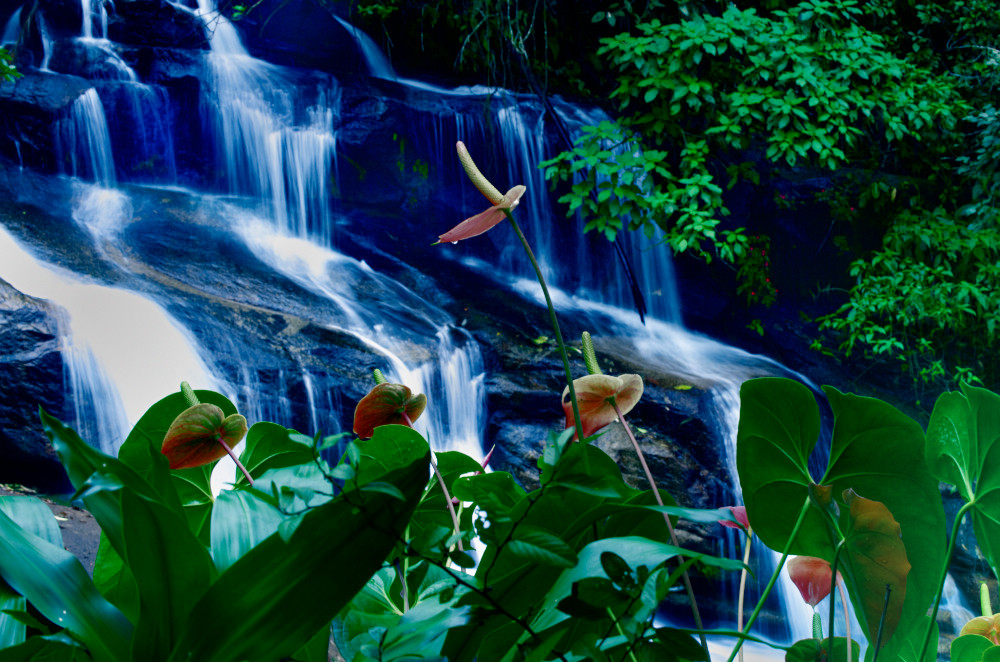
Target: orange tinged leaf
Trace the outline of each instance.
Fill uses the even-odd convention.
[[[613,397],[623,415],[629,412],[640,399],[643,391],[642,378],[634,374],[627,374],[616,377],[602,374],[595,374],[576,379],[573,383],[576,394],[584,436],[588,436],[617,419],[617,414],[611,402]],[[575,426],[568,386],[562,393],[562,405],[566,415],[566,428]]]
[[[409,388],[400,384],[383,383],[375,386],[358,404],[355,411],[353,431],[361,438],[366,439],[372,436],[376,427],[392,424],[400,424],[408,426],[420,416],[426,407],[426,396],[422,394],[413,395]]]
[[[241,441],[247,432],[247,421],[242,415],[234,414],[227,417],[217,405],[203,403],[188,408],[173,421],[165,436],[161,451],[170,460],[170,469],[181,469],[201,466],[215,462],[227,453],[226,449],[220,441],[231,448]]]

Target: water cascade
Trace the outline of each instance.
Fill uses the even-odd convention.
[[[346,80],[282,67],[249,56],[236,29],[211,0],[199,0],[197,9],[171,4],[202,19],[212,50],[195,58],[199,67],[197,113],[179,113],[164,86],[142,84],[115,64],[102,69],[101,83],[82,94],[56,128],[61,162],[77,183],[73,219],[88,232],[100,257],[111,264],[122,288],[151,289],[152,267],[140,273],[123,247],[142,198],[178,189],[181,121],[200,126],[205,145],[190,146],[207,165],[196,190],[181,191],[212,220],[202,223],[229,240],[219,252],[244,250],[287,289],[324,303],[323,315],[300,322],[353,338],[389,377],[427,395],[431,405],[417,426],[439,450],[454,448],[479,457],[485,426],[485,369],[478,342],[420,287],[394,279],[373,258],[361,259],[352,252],[365,237],[364,214],[351,215],[335,197],[341,189],[342,117]],[[683,377],[704,387],[716,416],[716,439],[727,447],[730,474],[734,476],[739,384],[762,369],[780,373],[781,367],[684,329],[668,248],[655,236],[619,236],[650,308],[646,323],[639,322],[620,262],[604,238],[582,235],[579,219],[563,219],[536,164],[565,147],[555,141],[555,120],[574,133],[606,116],[553,98],[557,119],[534,97],[483,87],[448,89],[399,78],[368,36],[340,19],[379,84],[416,104],[402,116],[400,131],[409,153],[434,166],[436,181],[464,183],[433,200],[453,205],[442,213],[419,213],[428,244],[456,218],[482,210],[488,203],[466,182],[453,151],[455,140],[464,140],[484,170],[502,190],[521,183],[529,187],[518,214],[553,290],[557,310],[600,338],[612,338],[657,372]],[[122,289],[87,283],[37,261],[4,231],[0,233],[0,276],[27,294],[48,298],[67,309],[66,357],[76,402],[85,402],[76,422],[111,450],[137,414],[183,380],[229,393],[252,422],[267,419],[308,432],[339,432],[354,405],[323,384],[325,376],[303,355],[280,368],[265,389],[253,350],[232,337],[211,338],[212,354],[229,359],[206,366],[206,329],[186,330],[148,298]],[[474,241],[435,248],[435,258],[458,261],[477,278],[540,305],[541,293],[513,235],[500,229]],[[785,577],[778,599],[789,623],[763,635],[786,641],[809,636],[811,615]],[[82,45],[109,52],[105,3],[83,0]],[[134,356],[128,345],[136,338],[156,337],[154,356]],[[274,317],[275,336],[284,333],[281,304],[255,304]],[[758,578],[769,576],[774,557],[760,552],[753,562]],[[213,268],[203,253],[193,253],[191,272]],[[306,418],[295,419],[292,387],[301,383],[300,403]],[[229,288],[242,289],[243,274],[234,271]],[[190,291],[199,289],[197,274],[181,284]],[[120,365],[133,362],[140,366],[140,378]],[[105,318],[89,323],[86,314],[95,309]],[[46,35],[44,70],[53,46]],[[120,335],[107,334],[108,326],[121,326]],[[203,237],[191,226],[191,244]],[[165,357],[165,365],[140,362]],[[157,229],[177,229],[167,221]]]
[[[85,439],[92,440],[105,452],[114,453],[133,425],[150,404],[176,389],[182,379],[221,388],[193,349],[192,337],[155,303],[134,293],[88,282],[65,270],[37,259],[4,228],[0,226],[0,253],[4,257],[0,270],[0,277],[25,294],[50,301],[64,310],[62,345],[66,376],[76,415],[75,427]]]
[[[17,43],[20,33],[20,18],[23,6],[17,8],[8,20],[6,24],[0,40],[0,45],[10,46]]]

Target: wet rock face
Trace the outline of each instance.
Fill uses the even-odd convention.
[[[58,311],[44,301],[24,295],[0,279],[0,400],[5,404],[0,410],[0,482],[17,482],[45,491],[62,492],[72,489],[55,453],[44,434],[38,418],[38,406],[42,407],[57,417],[64,418],[70,413],[64,396],[62,359],[60,351]]]
[[[108,38],[122,44],[193,49],[208,49],[208,44],[203,21],[190,12],[185,11],[174,5],[160,0],[117,0],[108,18]]]

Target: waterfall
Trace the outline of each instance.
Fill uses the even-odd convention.
[[[23,6],[16,9],[8,20],[6,24],[0,40],[0,45],[8,46],[16,44],[19,38],[20,32],[20,18]]]
[[[181,380],[187,380],[204,388],[219,388],[218,383],[192,348],[194,344],[190,335],[157,304],[134,293],[85,281],[73,274],[38,259],[16,241],[4,227],[0,226],[0,252],[4,257],[0,267],[0,277],[25,294],[50,301],[65,311],[61,341],[70,391],[76,415],[75,427],[83,437],[109,454],[114,454],[130,429],[150,405],[169,393],[176,391]]]
[[[370,76],[388,80],[395,80],[397,76],[389,60],[368,34],[338,16],[334,15],[335,19],[348,31],[367,65]]]
[[[104,186],[112,186],[115,182],[114,164],[107,122],[100,99],[95,88],[89,88],[73,102],[68,117],[57,124],[57,142],[60,153],[60,161],[70,176],[93,180]]]

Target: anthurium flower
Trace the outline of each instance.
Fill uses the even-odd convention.
[[[736,522],[725,520],[720,520],[719,523],[724,527],[741,529],[744,531],[748,531],[750,527],[745,506],[724,506],[732,513],[736,520]]]
[[[960,631],[960,636],[970,634],[974,634],[982,636],[988,639],[995,644],[1000,644],[1000,615],[982,616],[974,618],[965,624]]]
[[[832,570],[829,563],[822,559],[804,556],[799,556],[790,560],[787,565],[789,574],[793,582],[806,602],[814,607],[830,593]],[[843,580],[838,571],[838,581]]]
[[[526,186],[518,185],[513,188],[502,197],[499,203],[479,214],[465,220],[447,232],[439,236],[439,242],[454,242],[476,236],[487,231],[504,220],[505,216],[504,210],[510,210],[517,206],[519,199],[526,190]]]
[[[227,417],[217,405],[202,403],[190,407],[183,412],[173,421],[166,434],[160,451],[169,458],[171,469],[180,469],[201,466],[217,461],[222,457],[247,434],[247,421],[242,415],[232,414]]]
[[[625,374],[617,377],[599,374],[585,376],[573,381],[577,399],[584,436],[589,437],[592,433],[617,419],[617,414],[612,403],[612,398],[623,415],[629,412],[640,399],[643,391],[643,383],[641,377],[635,374]],[[567,418],[566,428],[575,426],[568,386],[562,392],[562,405]]]
[[[488,199],[493,206],[485,211],[467,219],[444,234],[439,236],[439,242],[455,242],[484,233],[502,221],[505,217],[505,210],[509,211],[517,206],[519,200],[526,190],[525,186],[521,185],[515,186],[505,194],[501,194],[499,190],[483,176],[473,161],[464,143],[458,141],[456,145],[460,161],[465,171],[478,190]]]
[[[427,404],[426,396],[422,394],[413,395],[409,388],[401,384],[383,383],[375,386],[358,404],[355,411],[353,431],[361,438],[366,439],[372,436],[376,427],[391,424],[400,424],[410,426],[423,412]]]

